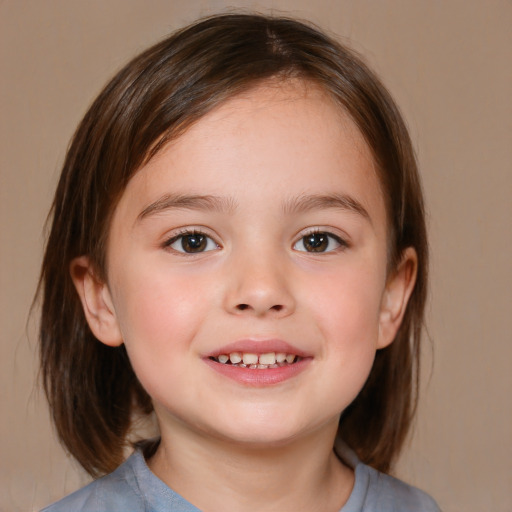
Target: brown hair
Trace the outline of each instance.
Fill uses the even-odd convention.
[[[40,331],[40,354],[43,382],[57,432],[66,447],[92,476],[113,470],[122,460],[134,412],[151,413],[151,399],[138,382],[123,346],[111,349],[94,338],[88,326],[69,273],[70,262],[77,256],[88,255],[100,277],[106,278],[105,250],[111,216],[128,181],[160,148],[222,102],[269,79],[297,79],[313,83],[322,88],[356,123],[373,153],[387,204],[389,229],[389,270],[395,269],[405,248],[414,246],[419,257],[417,280],[402,324],[393,344],[377,353],[373,369],[361,393],[342,415],[338,432],[364,462],[386,472],[403,445],[416,405],[420,339],[427,285],[427,245],[422,195],[415,159],[408,132],[394,102],[376,77],[354,53],[314,28],[291,19],[236,14],[210,17],[178,32],[139,55],[114,76],[89,109],[76,131],[68,150],[52,208],[53,217],[41,273],[42,308]]]

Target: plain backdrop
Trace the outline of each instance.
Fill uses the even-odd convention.
[[[445,512],[512,512],[512,269],[511,262],[512,246],[512,3],[508,0],[274,0],[226,2],[219,0],[6,0],[0,1],[0,384],[0,511],[34,511],[85,483],[88,479],[57,443],[37,379],[37,309],[32,320],[26,323],[37,280],[43,244],[43,227],[70,135],[91,101],[110,76],[131,56],[199,16],[234,8],[288,14],[312,20],[361,52],[387,85],[405,113],[418,155],[427,201],[432,251],[432,284],[428,313],[430,343],[425,344],[422,401],[414,434],[396,470],[398,476],[425,489],[436,498]]]

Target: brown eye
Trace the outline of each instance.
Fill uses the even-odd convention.
[[[181,246],[184,251],[189,253],[200,252],[204,251],[207,245],[207,239],[204,235],[196,234],[192,234],[190,235],[186,235],[181,238]]]
[[[303,238],[303,244],[307,251],[312,252],[324,252],[327,248],[329,243],[329,239],[325,233],[313,233],[308,235]]]
[[[313,232],[304,236],[294,245],[294,249],[299,251],[320,253],[333,251],[345,244],[340,238],[330,233],[324,232]]]
[[[172,238],[166,245],[167,246],[178,252],[190,254],[210,251],[218,248],[218,245],[209,237],[201,233],[186,233]]]

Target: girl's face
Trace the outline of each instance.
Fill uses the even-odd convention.
[[[393,341],[414,279],[414,256],[410,250],[398,273],[387,275],[387,230],[385,206],[371,153],[352,121],[315,87],[290,83],[260,87],[224,103],[160,152],[131,179],[114,213],[107,252],[108,284],[98,283],[88,271],[80,288],[90,325],[98,338],[111,346],[124,343],[137,376],[153,399],[162,430],[174,426],[193,434],[246,443],[283,443],[322,429],[334,430],[340,414],[360,391],[371,369],[376,350]]]

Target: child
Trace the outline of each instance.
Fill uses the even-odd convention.
[[[109,473],[45,511],[326,511],[433,511],[439,509],[426,494],[386,475],[404,442],[415,409],[420,338],[427,283],[427,245],[421,189],[409,136],[397,108],[380,82],[354,54],[315,29],[293,20],[250,15],[222,15],[203,20],[177,33],[138,56],[114,77],[91,107],[74,136],[66,158],[53,206],[53,221],[42,269],[41,361],[44,384],[57,430],[64,445],[93,477]],[[160,438],[136,444],[135,453],[123,461],[133,418],[155,412]]]

